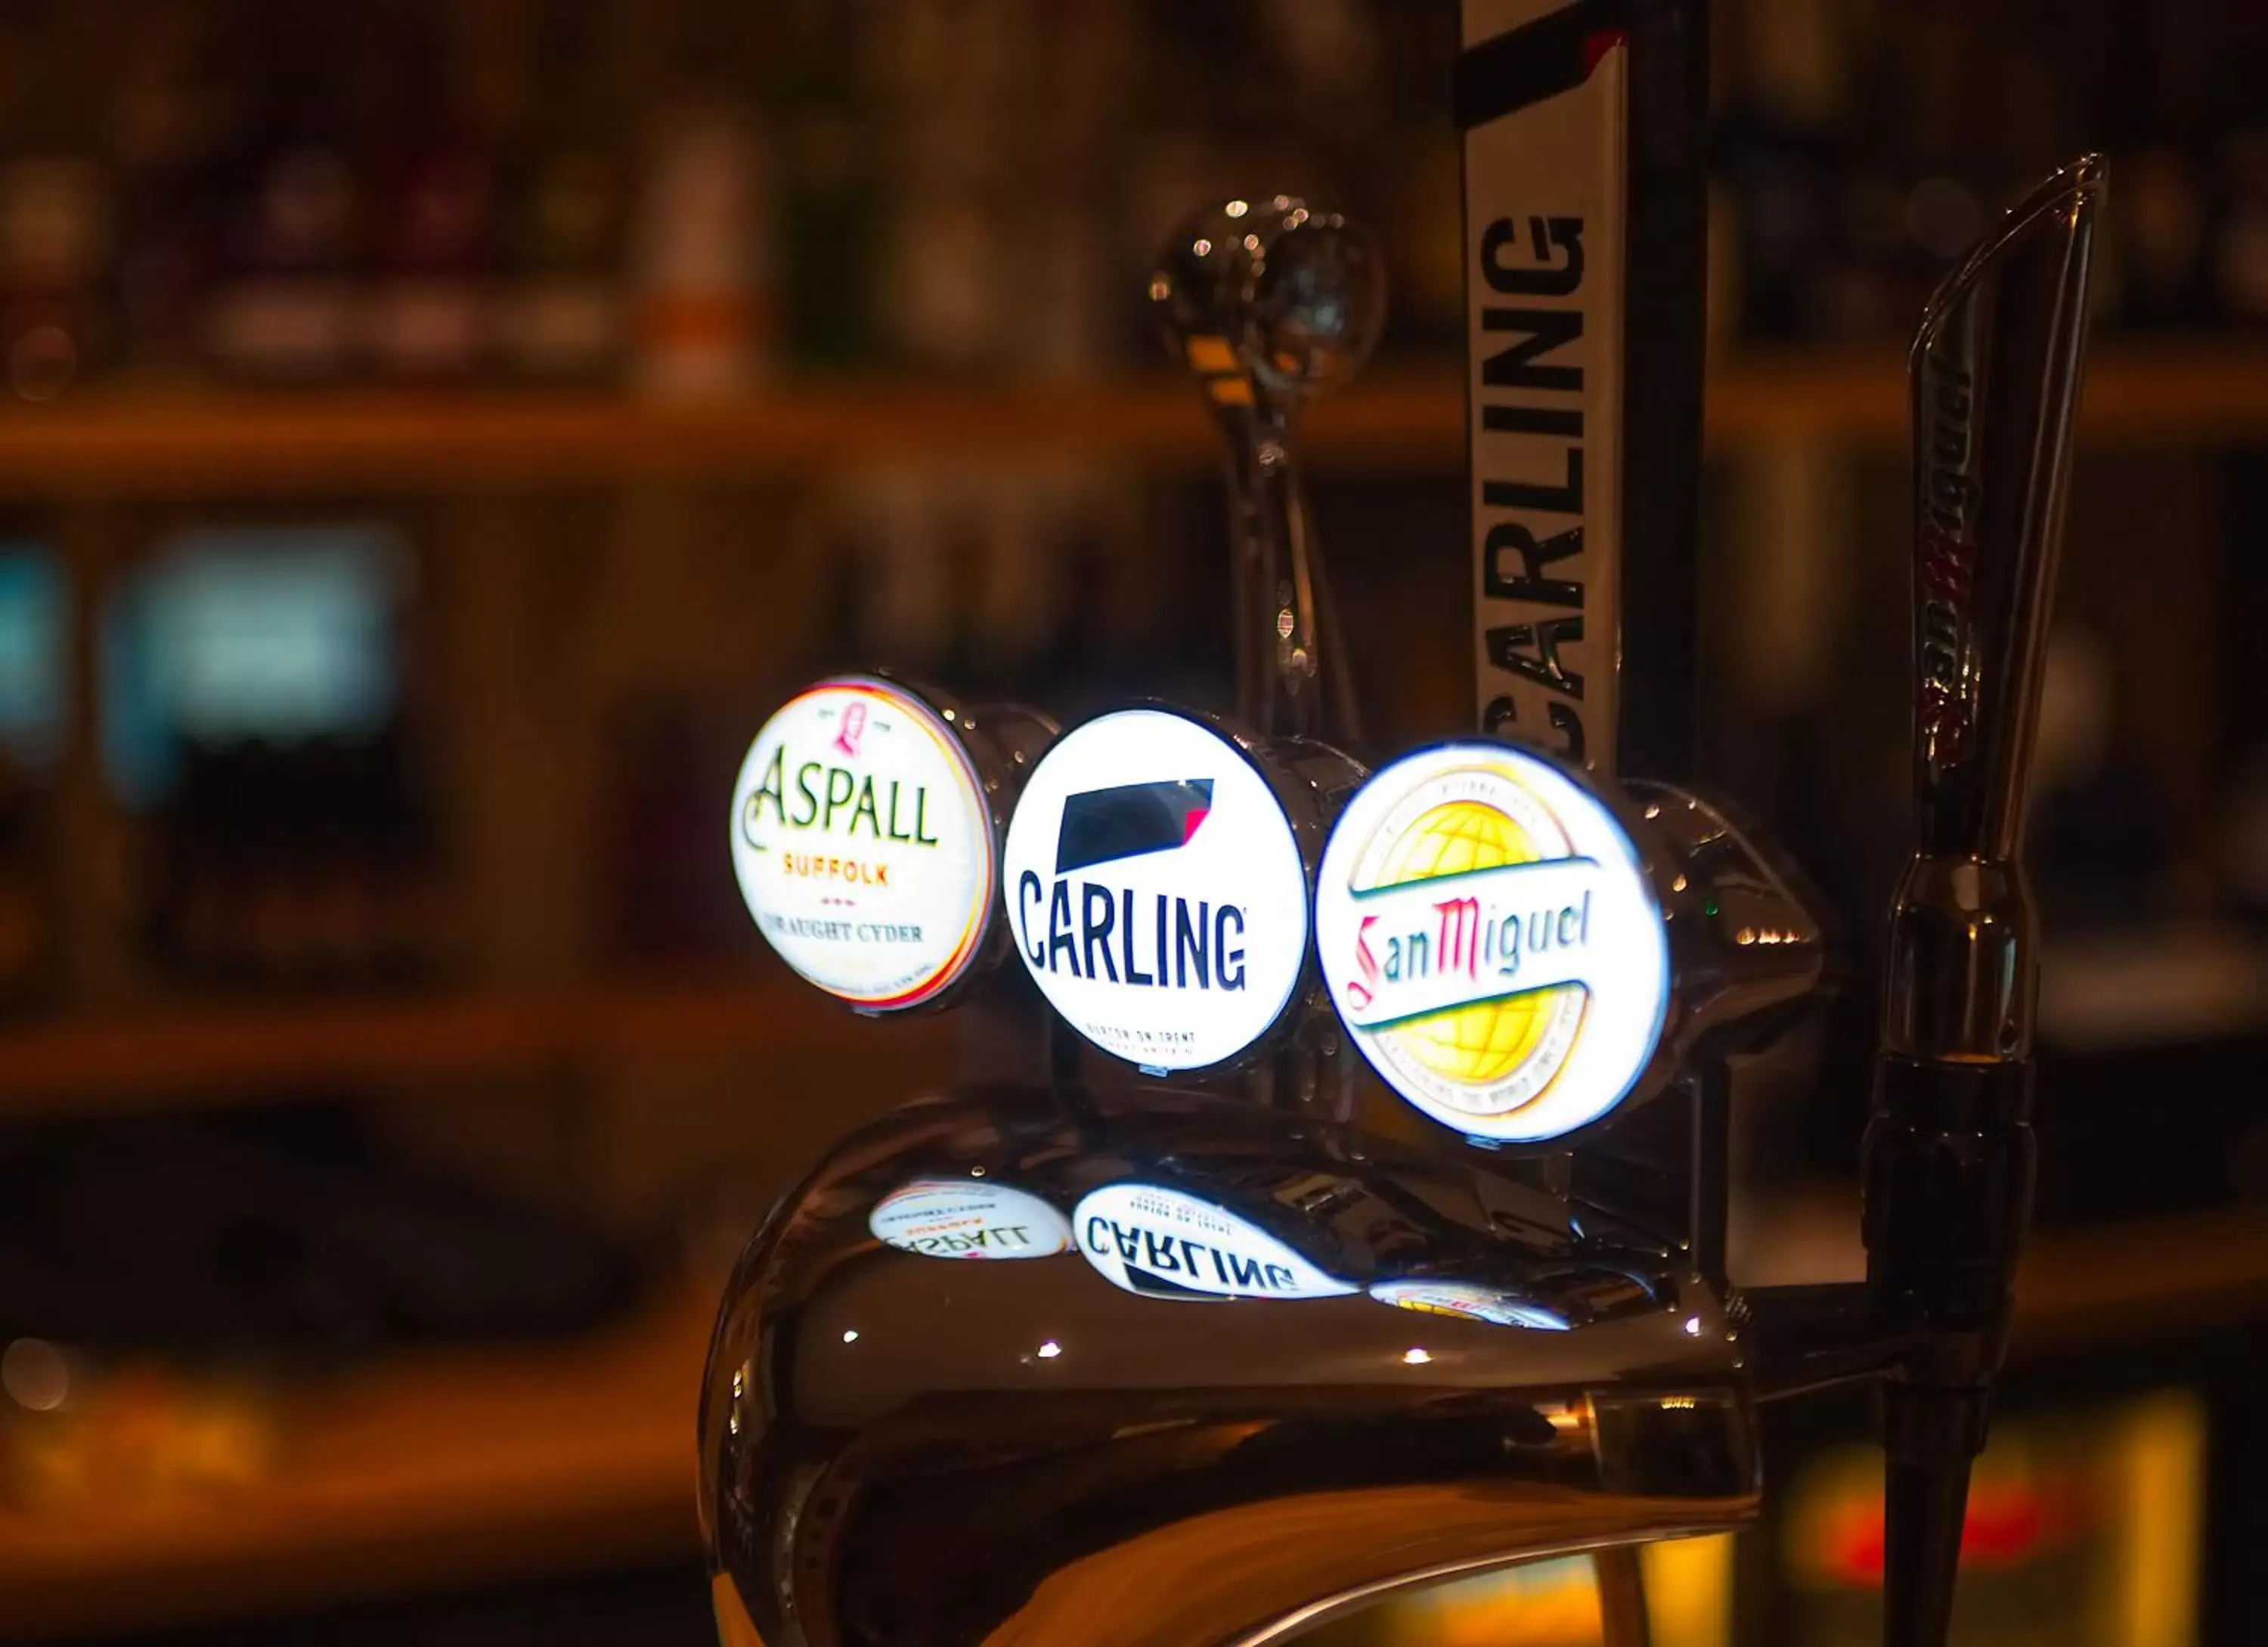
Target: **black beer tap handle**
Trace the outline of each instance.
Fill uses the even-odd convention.
[[[2025,795],[2070,468],[2071,435],[2082,368],[2092,235],[2105,188],[2102,162],[2089,155],[2043,182],[1938,290],[1927,307],[1911,356],[1915,476],[1914,772],[1918,837],[1892,911],[1881,1049],[1863,1162],[1869,1286],[1880,1308],[1918,1323],[1918,1339],[1883,1386],[1882,1441],[1888,1453],[1884,1639],[1889,1647],[1942,1647],[1949,1624],[1971,1461],[1985,1440],[1991,1385],[2004,1356],[2015,1267],[2029,1217],[2034,1175],[2031,1044],[2037,941],[2022,861]]]

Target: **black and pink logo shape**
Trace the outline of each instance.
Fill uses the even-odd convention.
[[[1075,793],[1065,799],[1058,835],[1055,869],[1058,875],[1139,856],[1174,850],[1189,844],[1211,811],[1214,784],[1211,779],[1133,784]]]

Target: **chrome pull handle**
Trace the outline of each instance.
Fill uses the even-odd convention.
[[[1232,201],[1189,218],[1163,247],[1148,290],[1170,348],[1197,379],[1226,442],[1230,475],[1237,718],[1263,735],[1321,736],[1351,744],[1360,740],[1358,710],[1293,448],[1299,418],[1310,401],[1348,382],[1369,357],[1383,325],[1383,262],[1371,235],[1343,217],[1284,195],[1261,201]]]

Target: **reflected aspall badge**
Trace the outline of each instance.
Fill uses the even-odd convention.
[[[1147,1184],[1117,1184],[1090,1192],[1074,1208],[1072,1222],[1078,1250],[1100,1274],[1123,1289],[1151,1296],[1204,1300],[1244,1297],[1300,1299],[1344,1296],[1359,1289],[1327,1273],[1259,1226],[1212,1201],[1175,1188]]]
[[[792,968],[813,984],[860,1008],[880,1010],[920,1006],[954,983],[973,960],[988,927],[994,880],[994,841],[977,772],[951,727],[921,698],[892,683],[843,677],[815,684],[785,704],[761,729],[741,766],[734,794],[731,830],[733,861],[742,895],[763,936]]]
[[[1052,1256],[1068,1250],[1070,1228],[1054,1206],[1027,1191],[980,1179],[914,1179],[883,1197],[869,1216],[869,1231],[884,1243],[918,1256],[961,1259],[1017,1259]]]
[[[1513,745],[1473,741],[1420,750],[1381,770],[1355,795],[1333,830],[1319,878],[1315,921],[1319,959],[1340,1018],[1387,1083],[1432,1118],[1476,1138],[1520,1142],[1551,1139],[1599,1118],[1622,1099],[1646,1069],[1661,1031],[1670,979],[1666,935],[1646,873],[1624,827],[1596,797],[1553,764]]]
[[[1307,875],[1288,818],[1265,779],[1238,746],[1206,724],[1174,712],[1141,708],[1106,713],[1066,733],[1034,768],[1008,827],[1001,885],[1017,949],[1052,1007],[1097,1046],[1147,1068],[1185,1070],[1216,1064],[1241,1053],[1275,1023],[1289,1002],[1304,963],[1307,922]]]

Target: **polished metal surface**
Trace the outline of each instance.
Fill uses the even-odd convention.
[[[2034,993],[2033,911],[2018,861],[2042,663],[2069,483],[2073,426],[2081,380],[2092,240],[2104,192],[2104,166],[2088,155],[2046,181],[1941,285],[1928,304],[1911,355],[1916,489],[1915,754],[1919,841],[1896,897],[1889,956],[1886,1050],[1920,1059],[1985,1062],[2022,1058],[2029,1052]]]
[[[1786,1011],[1807,1000],[1822,983],[1830,961],[1827,936],[1814,907],[1816,899],[1801,877],[1756,828],[1739,819],[1727,802],[1669,785],[1633,782],[1624,786],[1626,815],[1655,883],[1669,942],[1674,986],[1670,1016],[1646,1086],[1653,1089],[1700,1057],[1756,1050],[1786,1023]]]
[[[1278,1030],[1243,1061],[1240,1073],[1242,1094],[1252,1102],[1344,1121],[1351,1116],[1358,1060],[1347,1044],[1314,973],[1311,943],[1308,969]],[[1291,822],[1312,889],[1332,823],[1367,772],[1346,752],[1313,738],[1290,735],[1263,739],[1233,734],[1259,766]]]
[[[977,777],[990,823],[995,868],[1006,826],[1030,768],[1061,729],[1052,717],[1040,709],[1011,701],[972,705],[946,691],[880,670],[873,676],[918,698],[953,730]],[[951,985],[912,1011],[917,1014],[947,1008],[961,1003],[991,971],[1007,959],[1011,940],[1005,921],[994,920],[971,964]],[[869,1009],[853,1008],[867,1016],[880,1016]]]
[[[1370,236],[1340,215],[1281,196],[1229,202],[1184,222],[1164,247],[1148,291],[1174,351],[1197,378],[1226,439],[1230,466],[1238,716],[1257,731],[1360,741],[1359,716],[1293,450],[1298,417],[1309,401],[1349,381],[1367,358],[1383,326],[1384,262]]]
[[[1120,1100],[1068,1088],[997,1089],[913,1105],[849,1140],[768,1220],[735,1274],[711,1354],[702,1415],[702,1506],[727,1624],[776,1647],[968,1647],[1078,1641],[1084,1647],[1230,1647],[1274,1641],[1394,1587],[1534,1557],[1738,1525],[1755,1511],[1757,1462],[1743,1352],[1716,1294],[1660,1252],[1587,1230],[1568,1203],[1469,1151],[1425,1149],[1226,1098],[1160,1090]],[[911,1185],[999,1195],[1005,1258],[942,1258],[884,1244],[875,1209]],[[958,1224],[964,1252],[983,1217]]]

